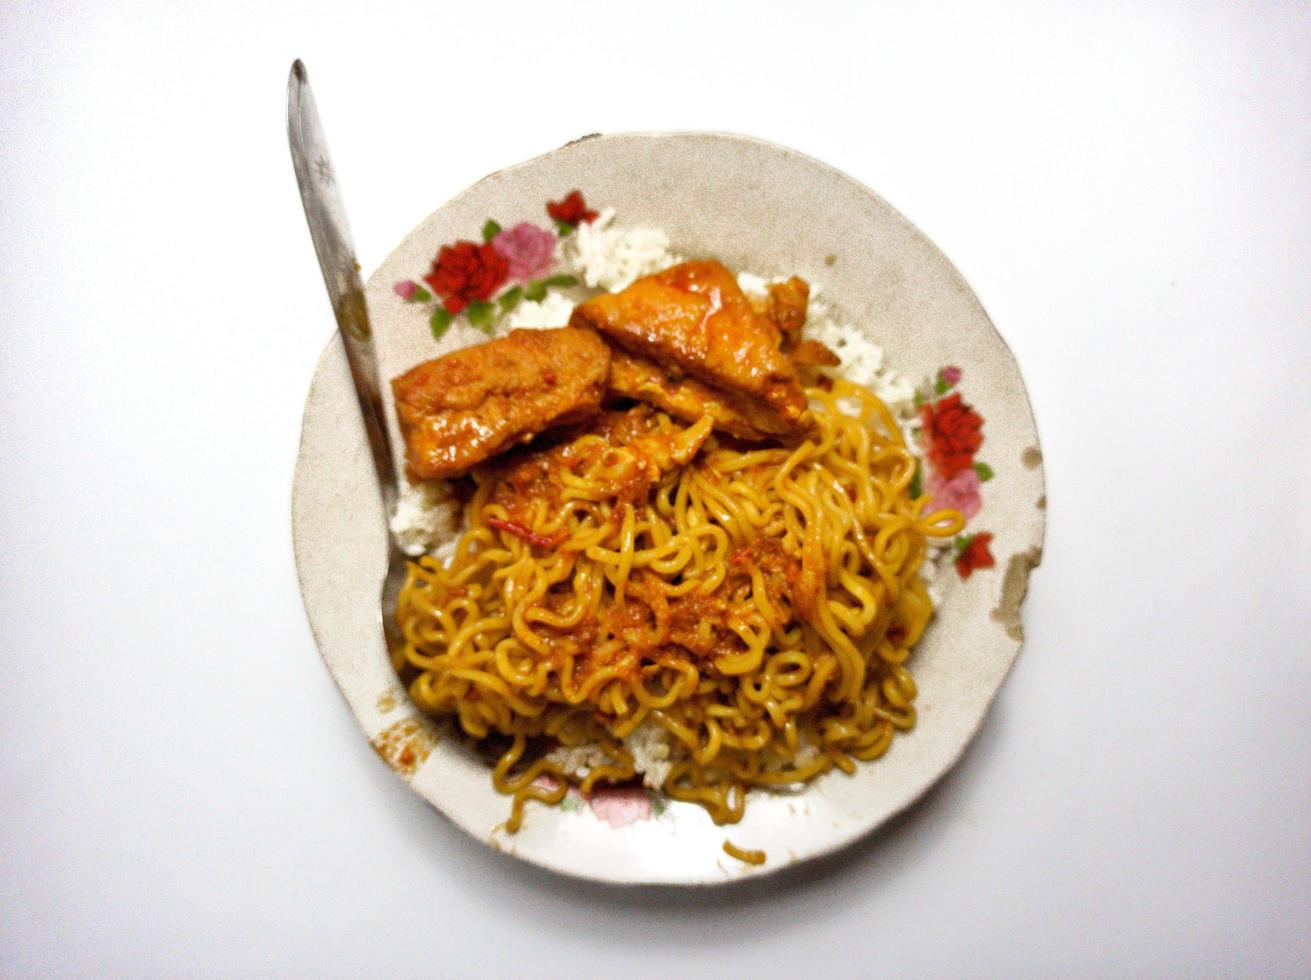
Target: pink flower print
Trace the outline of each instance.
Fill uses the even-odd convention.
[[[926,509],[926,513],[944,509],[953,509],[959,511],[966,520],[973,518],[981,508],[981,483],[978,473],[971,467],[958,472],[949,479],[944,479],[937,471],[930,473],[926,481],[926,489],[932,500]]]
[[[604,820],[614,827],[622,827],[640,820],[650,819],[652,812],[652,803],[649,793],[641,787],[599,787],[594,789],[589,801],[592,812],[600,819]]]
[[[491,243],[494,249],[507,259],[509,264],[509,278],[525,283],[536,278],[549,270],[554,262],[556,239],[554,234],[529,222],[522,222],[495,235]]]
[[[412,280],[402,280],[394,283],[393,290],[397,296],[408,302],[414,297],[418,285]]]
[[[955,385],[959,383],[963,374],[959,367],[949,366],[941,369],[941,376],[949,385]]]

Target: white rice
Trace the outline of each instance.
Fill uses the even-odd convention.
[[[750,272],[744,271],[737,274],[737,281],[740,289],[749,296],[763,299],[767,294],[769,285],[774,282],[783,281],[779,279],[769,280]]]
[[[653,789],[662,789],[672,767],[673,737],[664,729],[648,718],[638,725],[624,741],[624,745],[633,757],[636,770],[643,775],[644,784]]]
[[[435,544],[451,526],[457,507],[448,482],[439,480],[425,481],[416,485],[402,478],[390,526],[400,548],[406,553],[415,557],[433,551]]]
[[[647,718],[624,741],[625,748],[632,754],[636,771],[642,774],[646,786],[658,790],[663,786],[673,765],[672,758],[673,740],[669,734],[655,722]],[[617,763],[598,744],[585,744],[577,746],[558,746],[546,754],[546,760],[558,766],[568,775],[581,779],[597,766]]]
[[[590,288],[619,292],[637,279],[684,261],[671,251],[667,234],[660,228],[614,226],[615,209],[607,207],[591,224],[583,224],[562,244],[561,264]],[[824,344],[840,357],[843,364],[830,372],[871,389],[898,418],[908,445],[915,448],[918,424],[913,405],[915,383],[884,364],[884,351],[859,329],[834,319],[828,304],[816,298],[821,290],[812,282],[805,336]],[[442,560],[449,560],[453,540],[434,553],[434,546],[450,525],[455,504],[445,481],[430,481],[418,486],[403,485],[390,526],[403,549],[412,556],[431,551]],[[674,737],[649,719],[638,726],[624,741],[648,787],[661,789],[673,764]],[[566,294],[553,290],[539,302],[521,302],[507,317],[506,328],[552,328],[567,324],[576,302]],[[598,765],[613,762],[597,744],[557,748],[546,756],[569,774],[581,777]],[[930,538],[930,557],[922,567],[922,575],[935,606],[941,601],[939,570],[951,554],[949,543]],[[740,288],[749,295],[763,297],[771,283],[781,281],[742,271],[737,277]],[[819,750],[808,744],[800,749],[797,762],[805,762]]]
[[[545,759],[558,766],[567,775],[580,779],[593,769],[614,762],[597,743],[585,743],[577,746],[558,746],[546,754]]]
[[[559,292],[548,292],[541,302],[521,302],[507,317],[507,329],[524,328],[540,329],[560,327],[568,323],[575,304],[570,298]]]
[[[815,303],[806,321],[805,336],[829,347],[841,359],[842,364],[831,372],[872,390],[896,416],[913,416],[914,383],[907,377],[885,365],[883,349],[855,327],[834,321],[826,304]]]
[[[572,262],[579,276],[587,286],[616,292],[625,288],[638,278],[657,272],[683,260],[669,250],[669,239],[663,229],[647,227],[620,228],[613,225],[615,209],[606,207],[593,222],[580,224],[575,233],[565,240],[565,259]]]

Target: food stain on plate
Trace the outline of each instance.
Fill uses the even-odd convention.
[[[419,717],[413,715],[395,722],[371,740],[371,745],[380,757],[397,773],[406,777],[411,776],[428,758],[437,740],[430,723]]]

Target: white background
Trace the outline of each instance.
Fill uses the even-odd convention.
[[[1311,102],[1311,7],[1306,3],[959,4],[414,3],[377,16],[360,3],[84,4],[7,0],[0,24],[0,975],[133,975],[970,976],[1305,975],[1311,967]],[[936,241],[975,288],[1024,368],[1043,441],[1050,492],[1048,547],[1025,610],[1029,643],[982,733],[956,772],[898,825],[827,864],[761,887],[701,894],[625,893],[560,880],[485,851],[449,827],[373,757],[317,657],[298,597],[289,538],[289,489],[303,398],[331,325],[285,146],[284,82],[295,56],[308,62],[367,272],[424,215],[479,176],[590,131],[699,128],[741,131],[798,147],[868,182]]]

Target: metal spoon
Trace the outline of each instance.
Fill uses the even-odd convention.
[[[341,196],[304,64],[296,59],[291,69],[288,84],[288,133],[291,155],[309,228],[346,353],[379,484],[385,515],[391,517],[397,494],[397,473],[385,427],[376,352],[358,265]],[[381,623],[390,650],[396,640],[392,614],[400,587],[405,580],[407,559],[389,529],[389,561],[380,592]]]

